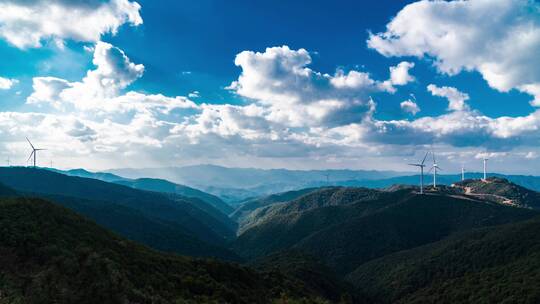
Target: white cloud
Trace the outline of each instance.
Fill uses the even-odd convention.
[[[7,90],[11,89],[14,85],[18,83],[18,80],[16,79],[10,79],[2,77],[0,77],[0,90]]]
[[[434,96],[442,97],[447,99],[449,103],[448,110],[455,111],[461,111],[469,109],[469,108],[465,101],[469,100],[469,95],[460,91],[453,87],[443,86],[444,87],[439,87],[433,84],[429,84],[426,89]]]
[[[72,89],[63,93],[69,98],[74,100],[84,98],[104,98],[116,96],[120,91],[124,89],[134,81],[142,76],[144,72],[144,66],[141,64],[135,64],[131,62],[124,52],[108,43],[101,42],[97,42],[94,51],[93,63],[97,68],[94,70],[90,70],[80,83],[72,83]]]
[[[198,91],[193,91],[189,93],[188,96],[190,98],[199,98],[200,96],[200,92]]]
[[[403,111],[410,114],[415,115],[419,112],[420,112],[420,109],[416,102],[413,101],[409,99],[400,103],[400,106]]]
[[[486,117],[464,105],[461,110],[434,117],[424,117],[408,120],[379,120],[374,116],[375,102],[368,96],[374,92],[390,92],[384,83],[371,79],[367,73],[356,71],[338,71],[332,75],[315,72],[306,66],[311,59],[306,51],[283,48],[269,48],[265,53],[242,52],[238,63],[242,68],[242,73],[232,87],[239,95],[249,98],[243,105],[219,104],[196,104],[184,96],[170,97],[159,94],[145,94],[128,90],[131,83],[142,76],[145,67],[134,63],[120,50],[110,45],[98,43],[94,49],[94,69],[89,71],[83,79],[74,82],[52,77],[34,77],[34,92],[28,99],[29,106],[52,107],[54,114],[26,113],[0,113],[0,137],[7,142],[19,142],[26,135],[36,138],[53,151],[56,161],[81,166],[81,161],[89,160],[101,167],[169,165],[175,165],[182,161],[218,163],[232,165],[272,163],[275,167],[293,163],[317,166],[321,164],[346,166],[361,159],[374,161],[383,158],[388,169],[402,161],[402,156],[413,153],[415,145],[427,145],[435,143],[450,152],[469,147],[484,147],[503,152],[515,149],[532,149],[527,144],[540,141],[540,111],[521,117]],[[465,101],[464,94],[454,89],[433,86],[431,90],[440,96]],[[412,99],[400,104],[403,110],[414,114],[420,109]],[[6,149],[18,152],[28,149],[22,142]]]
[[[185,98],[169,98],[162,95],[148,95],[132,92],[122,95],[121,92],[137,79],[143,76],[144,70],[144,65],[132,63],[123,51],[107,43],[98,42],[94,48],[94,55],[93,62],[97,68],[93,70],[89,70],[81,82],[70,82],[66,80],[53,77],[34,77],[33,82],[33,92],[27,99],[28,104],[51,105],[58,110],[72,110],[73,108],[81,110],[91,110],[93,115],[97,112],[103,114],[120,112],[141,111],[156,109],[163,111],[169,111],[175,108],[185,108],[196,107],[193,103]]]
[[[346,72],[339,70],[333,75],[319,73],[307,67],[311,62],[311,55],[304,49],[292,50],[287,46],[267,48],[264,52],[243,51],[236,56],[235,64],[242,68],[242,73],[237,81],[233,82],[229,88],[235,91],[239,95],[254,100],[269,111],[268,120],[297,127],[306,126],[333,125],[341,125],[361,120],[363,115],[373,110],[374,104],[369,95],[374,92],[388,91],[387,87],[380,82],[371,79],[368,73],[353,71]]]
[[[540,47],[540,5],[537,1],[521,0],[503,0],[499,1],[481,0],[472,0],[468,1],[421,1],[405,6],[389,24],[384,33],[372,34],[368,41],[368,45],[386,56],[412,56],[432,58],[439,71],[453,76],[463,70],[480,72],[490,86],[502,92],[517,89],[535,96],[534,105],[540,105],[540,69],[532,68],[540,65],[540,57],[537,52]]]
[[[141,7],[138,3],[127,0],[109,0],[105,1],[93,0],[88,1],[78,0],[71,1],[65,0],[30,0],[24,1],[0,0],[0,36],[16,47],[20,48],[41,47],[44,41],[51,40],[62,48],[65,38],[83,42],[98,42],[102,35],[108,33],[116,34],[120,26],[127,23],[135,26],[140,25],[143,21],[139,13]]]
[[[416,65],[413,63],[404,61],[393,67],[390,67],[390,76],[391,74],[390,80],[393,85],[405,85],[415,80],[413,76],[409,74],[409,70],[413,68]]]

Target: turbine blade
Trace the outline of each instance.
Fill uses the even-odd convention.
[[[31,159],[34,153],[34,150],[33,150],[30,155],[28,159],[27,158],[27,162]]]
[[[426,153],[421,163],[423,165],[424,164],[429,152],[426,152]]]
[[[26,139],[32,148],[33,149],[35,150],[34,146],[32,144],[28,138],[27,136]]]

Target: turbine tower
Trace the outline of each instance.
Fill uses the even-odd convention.
[[[483,160],[483,180],[485,181],[487,178],[487,161],[490,160],[484,157]]]
[[[463,165],[462,164],[461,171],[461,180],[464,181],[465,179],[465,169]]]
[[[327,185],[330,185],[329,181],[330,173],[325,173],[322,175],[326,177]]]
[[[435,154],[433,150],[432,149],[433,164],[431,168],[430,169],[430,173],[433,169],[433,187],[436,188],[437,182],[437,172],[438,170],[442,170],[438,165],[436,161]]]
[[[424,175],[425,161],[429,152],[426,152],[426,153],[421,163],[417,164],[408,164],[411,166],[419,167],[420,169],[421,174],[420,183],[420,194],[423,194]]]
[[[26,139],[30,145],[32,149],[32,151],[27,161],[33,158],[33,168],[36,168],[37,162],[37,151],[42,151],[47,149],[35,148],[28,138],[26,138]]]
[[[9,156],[6,161],[7,161],[7,166],[10,167],[11,167],[11,163],[10,158]]]

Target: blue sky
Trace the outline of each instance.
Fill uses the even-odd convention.
[[[28,151],[25,135],[51,149],[43,157],[44,165],[52,160],[60,167],[83,167],[98,169],[117,167],[149,167],[205,163],[249,167],[408,169],[405,164],[432,147],[439,153],[442,165],[455,172],[463,164],[479,171],[482,156],[493,158],[493,170],[534,174],[537,165],[540,119],[537,108],[540,104],[540,56],[536,50],[540,45],[540,8],[536,1],[500,1],[495,4],[485,0],[462,2],[416,1],[222,1],[36,0],[24,1],[0,0],[0,89],[0,142],[3,156],[23,165]]]

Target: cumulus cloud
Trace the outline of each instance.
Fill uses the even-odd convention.
[[[521,0],[504,0],[500,1],[478,0],[468,1],[419,1],[406,6],[387,25],[385,32],[370,35],[368,46],[387,56],[414,56],[422,58],[432,58],[439,71],[449,75],[455,75],[463,70],[479,72],[491,87],[503,92],[516,89],[534,96],[533,105],[540,106],[540,69],[530,68],[540,66],[540,58],[537,51],[540,47],[540,5],[537,1]]]
[[[447,99],[449,103],[448,110],[453,111],[463,111],[469,109],[469,108],[465,101],[469,100],[469,95],[465,93],[461,92],[455,88],[446,86],[439,87],[433,84],[429,84],[426,89],[434,96],[442,97]]]
[[[122,93],[128,86],[144,74],[144,65],[132,63],[123,51],[107,43],[98,42],[94,48],[93,64],[97,67],[88,71],[85,77],[79,82],[70,82],[63,79],[52,77],[34,77],[33,82],[33,92],[27,99],[28,104],[43,105],[49,105],[59,110],[70,110],[74,109],[88,111],[89,115],[101,114],[102,115],[132,112],[144,112],[167,113],[176,108],[196,108],[196,104],[184,97],[168,97],[158,94],[148,95],[135,92]]]
[[[341,125],[361,120],[363,115],[373,110],[374,104],[369,95],[374,92],[389,91],[382,83],[372,79],[368,73],[353,70],[348,72],[338,70],[334,75],[324,74],[313,70],[308,67],[312,60],[308,51],[304,49],[292,50],[287,46],[267,48],[264,52],[243,51],[236,56],[235,64],[243,69],[239,78],[229,88],[235,91],[238,95],[254,100],[269,111],[268,118],[272,121],[295,126]]]
[[[18,83],[18,80],[16,79],[10,79],[2,77],[0,77],[0,90],[8,90],[12,88],[12,86],[13,86]]]
[[[109,0],[105,1],[95,0],[86,1],[80,0],[30,0],[24,1],[0,0],[0,36],[16,47],[20,48],[41,47],[44,41],[51,40],[62,48],[65,38],[83,42],[98,42],[102,35],[107,33],[116,34],[120,26],[127,23],[136,26],[143,22],[139,12],[141,7],[138,3],[127,0]]]
[[[420,109],[416,102],[413,101],[409,99],[400,103],[400,106],[403,111],[410,114],[415,115],[419,112],[420,112]]]
[[[404,61],[393,67],[390,67],[390,76],[391,74],[390,80],[393,85],[405,85],[415,80],[413,76],[409,74],[409,70],[413,68],[416,65],[413,63]]]

